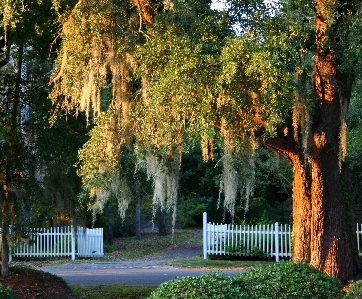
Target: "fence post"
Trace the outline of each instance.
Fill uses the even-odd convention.
[[[276,262],[279,262],[279,225],[277,221],[275,224],[275,235],[274,233],[275,237],[275,256]]]
[[[75,250],[76,246],[75,246],[76,241],[74,225],[73,220],[71,223],[71,259],[74,260],[75,260]]]
[[[359,224],[357,223],[356,233],[357,237],[357,246],[358,252],[360,255],[360,241],[359,234],[360,236],[359,228]]]
[[[203,214],[203,251],[204,259],[207,259],[207,214],[205,211]]]

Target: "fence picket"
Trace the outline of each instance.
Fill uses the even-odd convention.
[[[66,256],[70,256],[74,260],[76,255],[79,257],[92,257],[96,256],[100,257],[104,256],[103,247],[103,228],[93,229],[88,229],[78,228],[74,231],[72,226],[67,226],[65,227],[52,227],[48,229],[31,228],[25,231],[28,243],[21,242],[11,248],[9,259],[11,261],[13,256],[20,257],[33,257]],[[76,252],[75,242],[78,242],[78,252]]]

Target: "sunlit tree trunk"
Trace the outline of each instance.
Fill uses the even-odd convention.
[[[325,23],[328,18],[324,9],[325,2],[316,0],[316,49],[314,73],[314,87],[317,100],[314,109],[309,118],[309,126],[302,129],[310,131],[303,136],[301,132],[297,132],[298,138],[296,139],[294,129],[291,124],[279,128],[278,137],[267,141],[266,145],[282,154],[291,162],[294,167],[293,198],[293,248],[292,257],[294,261],[306,261],[320,270],[345,282],[351,278],[360,271],[352,213],[351,186],[348,165],[346,159],[346,115],[351,93],[353,79],[352,75],[341,73],[338,68],[340,63],[330,44],[327,48],[328,35],[334,30]],[[338,40],[334,39],[332,44],[338,47]],[[308,144],[308,150],[301,144]]]
[[[268,140],[265,144],[270,148],[282,154],[290,161],[294,168],[293,195],[293,244],[292,259],[297,262],[305,261],[329,275],[336,277],[343,281],[349,281],[360,269],[352,212],[350,182],[347,161],[341,161],[339,135],[340,137],[339,115],[332,114],[332,110],[338,111],[337,106],[325,113],[320,113],[318,119],[318,125],[313,127],[311,136],[312,150],[306,157],[301,146],[293,140],[292,132],[285,136],[280,132],[287,130],[280,130],[278,138]],[[324,138],[320,136],[322,131],[326,133]],[[293,126],[289,126],[290,132]]]
[[[312,211],[311,196],[311,177],[302,155],[296,155],[291,157],[292,164],[294,165],[293,197],[293,258],[298,257],[294,260],[301,260],[309,262],[311,257],[310,247],[311,237],[311,215]]]

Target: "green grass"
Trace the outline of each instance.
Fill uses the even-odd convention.
[[[85,299],[142,299],[148,297],[155,287],[142,286],[132,286],[110,285],[105,286],[71,286],[72,291],[80,296]]]
[[[233,260],[211,259],[204,260],[203,257],[194,257],[192,258],[174,260],[166,263],[168,265],[178,267],[186,268],[215,269],[215,270],[220,269],[241,269],[239,268],[246,269],[260,265],[268,265],[274,263],[274,261],[263,261]]]
[[[115,241],[111,252],[106,252],[104,259],[109,260],[127,260],[134,259],[164,251],[166,249],[177,249],[178,246],[190,244],[199,244],[202,249],[202,235],[199,231],[187,230],[181,230],[175,232],[173,236],[170,234],[166,236],[161,236],[156,233],[151,233],[143,234],[140,240],[135,237],[124,237],[115,239]]]

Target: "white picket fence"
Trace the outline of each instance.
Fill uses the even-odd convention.
[[[207,213],[203,213],[203,247],[204,259],[207,259],[207,254],[224,255],[251,256],[261,253],[265,254],[268,257],[274,257],[278,262],[280,257],[291,257],[291,226],[276,223],[267,225],[238,225],[207,223]]]
[[[280,257],[291,257],[291,248],[292,244],[291,240],[292,230],[291,225],[279,224],[279,223],[264,225],[237,225],[223,224],[207,223],[207,213],[203,213],[203,251],[204,259],[207,259],[208,254],[225,255],[252,256],[258,254],[257,250],[264,253],[267,257],[275,257],[276,261],[279,261]],[[358,251],[362,256],[362,224],[357,224],[356,232]]]
[[[47,229],[41,228],[32,228],[27,230],[26,233],[27,237],[22,240],[16,245],[10,246],[9,260],[11,261],[13,257],[49,257],[70,256],[74,260],[76,256],[79,257],[104,257],[103,246],[103,228],[88,229],[82,227],[66,226],[64,227],[55,227]]]

